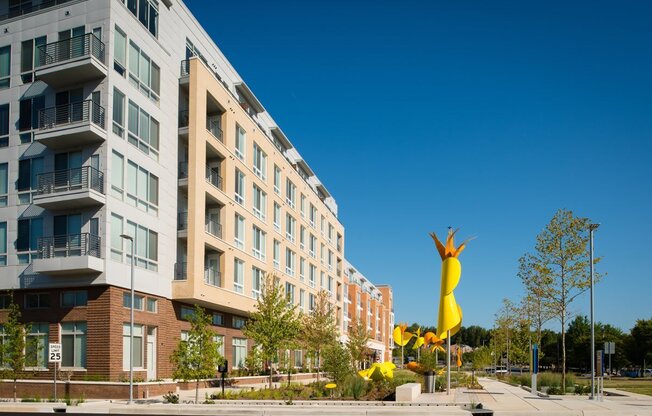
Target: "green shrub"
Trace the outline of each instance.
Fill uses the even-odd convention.
[[[590,393],[591,389],[589,385],[579,384],[575,384],[574,387],[574,393],[578,395],[587,395]]]
[[[547,394],[550,395],[561,395],[562,393],[562,391],[560,387],[556,386],[551,386],[547,388]]]
[[[171,392],[169,392],[163,396],[164,401],[165,403],[178,404],[179,402],[179,395],[175,393]]]

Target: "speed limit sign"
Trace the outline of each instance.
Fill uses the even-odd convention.
[[[48,362],[53,363],[60,363],[62,359],[62,345],[59,343],[50,343],[49,346]]]

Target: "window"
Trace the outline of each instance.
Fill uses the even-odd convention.
[[[39,125],[39,111],[45,108],[45,96],[40,96],[19,101],[19,113],[18,128],[21,134],[21,143],[28,143],[32,141],[32,130],[38,129]]]
[[[328,279],[328,284],[327,289],[330,296],[334,295],[333,294],[333,277],[329,276]]]
[[[325,263],[325,246],[322,242],[320,245],[320,261],[322,265]]]
[[[111,257],[113,260],[122,261],[123,259],[123,239],[120,237],[123,233],[123,218],[112,212],[111,219]]]
[[[246,323],[246,321],[245,319],[241,317],[233,316],[232,323],[233,328],[238,329],[240,329],[244,327]]]
[[[252,297],[257,300],[261,294],[261,290],[263,279],[263,271],[253,266],[252,271]]]
[[[294,208],[295,206],[296,188],[293,182],[288,179],[286,181],[286,201],[291,208]]]
[[[266,193],[259,188],[255,183],[253,186],[253,211],[254,215],[263,221],[265,221],[266,217]]]
[[[193,316],[195,312],[193,308],[185,306],[181,306],[180,311],[180,319],[183,320],[189,320],[191,316]]]
[[[50,301],[50,297],[48,293],[37,293],[33,294],[25,294],[25,309],[48,308],[51,306]]]
[[[322,215],[320,219],[320,231],[322,236],[324,236],[325,232],[325,217]]]
[[[47,368],[47,351],[48,347],[49,325],[48,323],[33,323],[27,327],[29,328],[26,335],[25,356],[25,363],[26,367],[39,368]]]
[[[133,206],[135,206],[146,212],[150,212],[156,215],[158,214],[158,177],[152,174],[129,159],[127,166],[127,202]]]
[[[236,156],[242,160],[244,160],[246,151],[246,133],[243,128],[236,124],[235,152]]]
[[[299,307],[302,312],[305,311],[305,291],[304,289],[300,289],[299,296]]]
[[[244,205],[245,197],[245,176],[240,170],[236,169],[235,172],[235,200],[239,205]]]
[[[309,295],[309,310],[311,313],[314,309],[315,307],[315,295],[311,293]]]
[[[316,284],[316,277],[317,271],[315,266],[311,264],[310,263],[309,270],[309,285],[311,288],[315,288]]]
[[[247,357],[247,338],[238,338],[234,337],[232,340],[232,345],[233,355],[232,364],[233,368],[241,368],[245,366],[245,361]]]
[[[114,88],[113,95],[113,108],[112,112],[113,120],[113,132],[122,138],[124,137],[124,129],[125,125],[124,121],[125,101],[125,95],[121,92],[118,89]]]
[[[234,261],[234,291],[238,293],[244,293],[244,263],[242,260],[235,258]]]
[[[134,237],[136,261],[136,266],[156,271],[158,270],[158,234],[155,232],[133,222],[127,220],[127,224],[125,234]],[[128,261],[131,261],[129,249],[126,256]]]
[[[309,220],[311,227],[315,228],[315,224],[317,213],[317,211],[315,207],[311,202],[310,204],[310,211]]]
[[[159,149],[159,123],[152,117],[131,100],[129,100],[128,113],[128,141],[133,145],[146,154],[151,155],[154,159],[158,159]]]
[[[120,154],[114,150],[112,153],[111,178],[111,193],[120,199],[124,198],[123,197],[124,183],[124,157]]]
[[[300,226],[300,248],[303,250],[305,250],[305,240],[306,230],[304,226]]]
[[[23,41],[21,45],[21,79],[23,83],[29,83],[33,81],[34,77],[33,69],[40,61],[40,46],[46,45],[47,41],[46,35],[35,39]]]
[[[143,343],[144,334],[143,325],[138,324],[134,324],[133,341],[133,368],[144,368],[144,341]],[[130,333],[131,327],[129,323],[123,323],[123,370],[130,370]]]
[[[147,312],[156,313],[157,311],[157,299],[151,298],[148,297],[147,300],[146,307]]]
[[[224,315],[221,313],[213,313],[212,316],[212,324],[218,326],[223,326],[225,325],[224,320]]]
[[[333,237],[334,227],[329,222],[328,227],[328,239],[329,243],[333,244]]]
[[[253,244],[252,253],[254,257],[260,260],[265,261],[266,257],[266,233],[257,227],[253,225]]]
[[[299,272],[300,281],[303,282],[305,281],[305,260],[302,256],[300,259],[300,263]]]
[[[158,0],[127,0],[127,8],[145,27],[153,36],[157,37],[158,29]],[[122,0],[123,4],[124,0]]]
[[[38,248],[38,240],[42,237],[43,231],[43,222],[42,218],[33,218],[29,219],[18,220],[17,227],[18,229],[18,233],[16,241],[16,250],[18,253],[18,264],[29,264],[31,261],[31,256],[35,254]]]
[[[130,82],[146,96],[156,103],[159,101],[160,71],[159,67],[134,43],[130,41],[129,54],[129,76]]]
[[[144,296],[136,294],[135,294],[134,298],[135,300],[134,305],[134,309],[137,310],[143,310],[143,306]],[[131,308],[131,294],[128,292],[123,292],[123,307],[127,308]]]
[[[286,214],[286,236],[288,240],[294,243],[295,241],[295,229],[296,221],[290,214]]]
[[[294,276],[295,272],[295,260],[296,256],[294,252],[288,248],[286,248],[286,274],[291,275],[289,276]]]
[[[281,207],[275,201],[274,204],[274,209],[273,213],[274,217],[273,218],[274,227],[275,231],[280,232],[281,228]]]
[[[303,366],[302,353],[304,352],[300,350],[295,350],[294,353],[294,366],[295,368],[299,368]]]
[[[273,241],[273,260],[274,268],[278,270],[279,268],[280,270],[280,242],[275,239]]]
[[[0,105],[0,148],[8,146],[9,142],[9,121],[10,111],[9,104]],[[5,191],[6,194],[6,188]]]
[[[125,76],[127,64],[126,55],[126,36],[122,30],[116,26],[115,28],[114,41],[114,68],[121,76]]]
[[[334,253],[330,250],[328,250],[328,269],[329,271],[333,271],[334,259]]]
[[[218,353],[219,353],[220,357],[224,357],[224,335],[214,335],[213,338],[214,343],[216,344]]]
[[[309,253],[312,258],[315,258],[316,256],[316,252],[317,240],[315,236],[311,234],[310,235],[310,240],[309,249]]]
[[[235,223],[234,242],[235,246],[240,249],[244,250],[245,242],[245,219],[241,216],[235,213]]]
[[[254,143],[253,150],[253,172],[260,178],[264,181],[266,180],[266,172],[267,164],[266,166],[267,157],[265,153],[260,149],[256,143]]]
[[[6,89],[10,87],[10,78],[11,56],[11,46],[9,45],[0,48],[0,89]]]
[[[7,266],[7,222],[0,222],[0,266]]]
[[[16,183],[16,187],[18,192],[18,205],[30,204],[32,201],[32,195],[36,192],[38,185],[37,178],[39,174],[43,172],[43,157],[34,158],[19,160],[19,164],[18,179]]]
[[[275,165],[274,168],[274,191],[275,193],[280,195],[281,171],[279,167]]]
[[[295,287],[293,284],[286,282],[285,287],[285,292],[286,298],[289,304],[290,305],[294,305],[295,301]]]
[[[301,194],[300,197],[300,209],[301,217],[305,219],[306,215],[306,199],[305,195]]]
[[[325,286],[325,275],[323,271],[321,271],[320,274],[320,289],[323,290]]]
[[[86,290],[81,290],[79,291],[66,291],[62,292],[61,297],[61,308],[68,308],[82,306],[87,306],[88,295]]]
[[[61,366],[63,367],[86,368],[86,322],[66,322],[61,324],[62,361]]]
[[[1,163],[0,166],[0,207],[6,207],[8,200],[8,163]]]

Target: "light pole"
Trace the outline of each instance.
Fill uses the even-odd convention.
[[[130,333],[129,364],[129,400],[128,404],[133,404],[133,344],[134,322],[134,269],[135,265],[134,246],[134,242],[133,237],[125,234],[121,234],[120,237],[131,242],[131,250],[130,285]]]
[[[593,250],[593,234],[600,224],[589,224],[590,250],[590,304],[591,326],[591,400],[595,399],[595,338],[594,315],[594,273]]]

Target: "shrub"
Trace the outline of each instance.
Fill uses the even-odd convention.
[[[179,395],[175,393],[171,392],[169,392],[163,396],[164,401],[165,403],[178,404],[179,402]]]
[[[562,393],[562,391],[560,387],[556,386],[550,386],[549,388],[548,386],[547,393],[549,395],[561,395]]]

